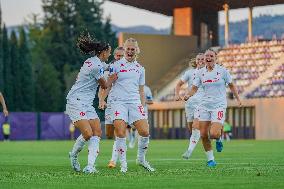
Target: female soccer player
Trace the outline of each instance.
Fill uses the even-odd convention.
[[[139,142],[138,147],[137,163],[149,171],[155,171],[146,160],[145,157],[148,146],[149,140],[149,126],[147,120],[147,116],[142,108],[145,104],[144,90],[145,78],[145,71],[143,67],[136,61],[136,58],[139,53],[139,48],[138,43],[135,39],[131,38],[125,41],[124,46],[125,53],[123,58],[113,64],[110,68],[110,74],[117,74],[118,79],[113,83],[109,96],[110,96],[114,102],[112,108],[114,118],[114,122],[116,137],[116,147],[118,152],[118,156],[121,163],[121,172],[127,172],[127,166],[126,153],[127,149],[126,142],[126,133],[127,123],[131,125],[132,124],[135,126],[138,132],[141,137],[141,141]]]
[[[214,139],[219,139],[221,135],[222,130],[227,106],[226,91],[226,85],[228,85],[231,91],[236,98],[241,107],[241,102],[238,93],[234,84],[233,84],[231,76],[227,69],[221,66],[216,63],[216,53],[212,50],[207,50],[205,53],[205,64],[206,66],[199,70],[196,77],[193,82],[191,90],[185,95],[184,99],[187,100],[197,92],[198,88],[202,87],[204,90],[204,95],[198,108],[197,113],[199,124],[200,131],[203,144],[207,157],[207,166],[212,167],[216,166],[213,153],[211,142],[209,138]]]
[[[100,109],[104,109],[106,104],[105,115],[105,122],[106,136],[108,139],[112,139],[114,136],[114,130],[113,121],[112,117],[113,117],[112,113],[111,108],[113,102],[112,101],[111,96],[108,97],[107,102],[107,103],[105,103],[104,98],[105,93],[108,93],[108,91],[103,91],[100,87],[99,96],[99,107]],[[108,167],[110,168],[114,168],[116,167],[116,163],[118,158],[118,154],[116,150],[116,140],[114,140],[114,142],[112,152],[112,156],[110,161],[109,162]],[[112,64],[116,61],[120,60],[124,55],[124,51],[123,47],[117,47],[114,51],[114,62],[110,63]]]
[[[191,133],[190,142],[188,148],[184,154],[181,156],[185,159],[189,159],[198,142],[200,138],[200,133],[198,125],[198,118],[193,116],[196,115],[196,111],[201,101],[202,96],[204,95],[204,91],[203,88],[199,88],[196,94],[193,95],[190,99],[186,101],[185,108],[186,115],[188,126],[189,132]],[[200,53],[196,56],[196,61],[192,64],[193,69],[188,69],[190,70],[186,71],[177,84],[175,90],[175,100],[181,100],[182,98],[180,95],[180,90],[182,85],[187,82],[189,90],[192,87],[192,83],[195,76],[196,78],[196,71],[200,69],[204,66],[204,54]]]
[[[74,145],[72,150],[69,154],[70,159],[72,168],[76,171],[80,171],[80,165],[78,161],[78,154],[83,148],[86,141],[89,141],[88,150],[88,164],[83,170],[84,173],[93,173],[97,172],[94,166],[97,156],[99,152],[99,145],[101,134],[100,121],[94,107],[92,106],[96,93],[97,88],[99,84],[103,89],[106,89],[108,85],[103,76],[104,70],[102,62],[107,61],[110,55],[111,49],[110,45],[106,43],[97,41],[91,38],[90,34],[83,34],[78,38],[77,45],[81,52],[85,54],[92,55],[93,57],[87,59],[81,68],[76,81],[69,92],[67,96],[66,112],[69,116],[75,126],[80,130],[81,134],[77,139]],[[116,78],[114,74],[110,79]]]

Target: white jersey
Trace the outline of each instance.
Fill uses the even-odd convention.
[[[75,84],[73,85],[66,98],[68,100],[80,100],[80,103],[84,104],[88,104],[92,105],[95,97],[98,85],[98,80],[104,77],[104,68],[102,63],[99,58],[96,56],[90,58],[86,60],[81,68],[76,80]]]
[[[110,74],[112,74],[117,73],[118,77],[118,79],[114,82],[109,95],[113,101],[117,101],[125,103],[137,103],[141,104],[139,89],[140,84],[141,85],[145,85],[145,69],[136,61],[130,63],[124,58],[122,58],[114,63],[114,64],[110,66]]]
[[[147,101],[152,101],[153,99],[152,93],[150,88],[148,86],[144,85],[144,91],[146,102],[144,108],[144,110],[147,116],[148,113],[148,108]]]
[[[219,108],[226,108],[227,106],[226,91],[226,85],[232,83],[232,78],[228,70],[225,68],[219,65],[215,64],[214,68],[212,71],[208,72],[206,67],[204,67],[197,71],[197,75],[192,84],[200,88],[201,86],[204,90],[204,95],[201,102],[200,107],[201,107],[207,110],[215,110]]]
[[[197,92],[186,102],[186,106],[190,106],[194,108],[196,108],[200,103],[204,94],[204,89],[201,87],[199,87]],[[186,71],[181,78],[181,82],[182,80],[185,84],[187,82],[189,90],[190,89],[192,88],[193,81],[197,75],[198,69],[190,69]]]

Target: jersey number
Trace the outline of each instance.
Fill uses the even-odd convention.
[[[218,118],[216,119],[221,120],[223,117],[223,111],[218,111],[218,116],[217,114]]]
[[[145,117],[145,114],[143,106],[138,106],[139,111],[143,117],[144,115]]]

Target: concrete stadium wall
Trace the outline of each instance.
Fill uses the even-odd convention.
[[[160,78],[176,64],[183,59],[188,56],[191,52],[195,52],[197,48],[197,36],[184,36],[162,35],[157,35],[137,34],[121,33],[119,36],[119,45],[122,45],[125,40],[130,37],[134,38],[138,41],[141,52],[139,56],[138,61],[145,67],[146,71],[146,84],[150,86],[150,87],[158,82]]]
[[[262,140],[284,140],[284,98],[282,97],[280,98],[268,98],[250,99],[246,99],[242,100],[243,107],[255,107],[255,115],[254,119],[255,127],[255,139]],[[148,108],[151,110],[169,110],[184,109],[184,102],[156,102]],[[232,100],[228,100],[228,107],[237,107],[237,103]]]
[[[264,140],[269,139],[284,139],[284,98],[282,97],[280,98],[269,98],[249,99],[243,100],[243,106],[254,106],[255,108],[255,135],[256,139]],[[229,101],[228,103],[230,107],[232,107],[237,106],[235,101]]]

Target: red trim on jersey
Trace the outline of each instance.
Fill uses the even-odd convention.
[[[88,67],[91,67],[92,66],[92,62],[87,62],[87,61],[84,63],[88,64]]]

